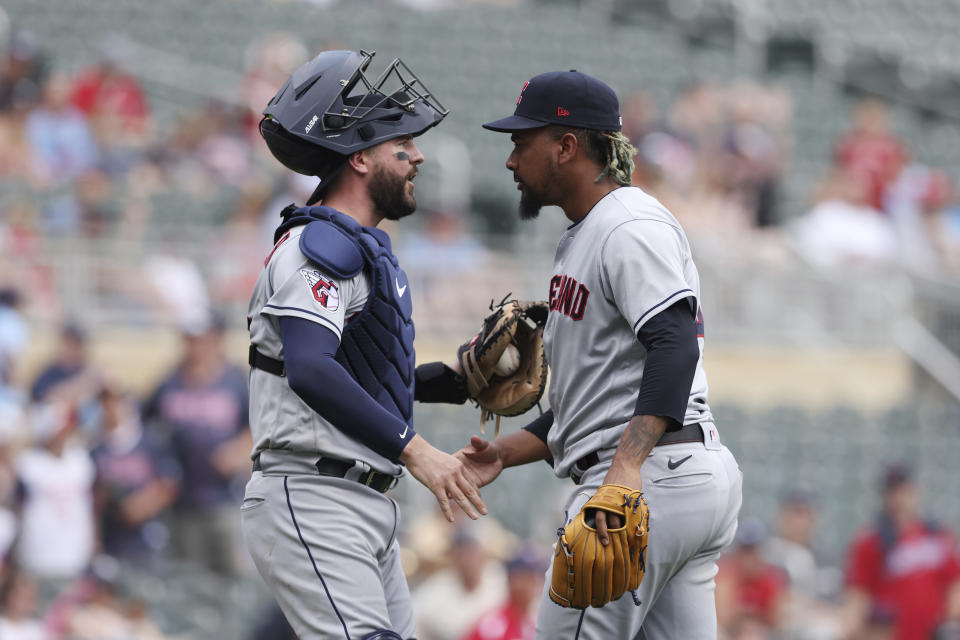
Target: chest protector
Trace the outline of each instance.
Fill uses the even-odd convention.
[[[307,224],[300,237],[300,249],[308,258],[336,277],[346,279],[365,271],[370,281],[370,294],[362,310],[353,316],[347,318],[336,359],[367,393],[387,410],[408,424],[412,423],[415,358],[411,295],[407,278],[392,251],[389,236],[379,229],[363,226],[348,216],[328,207],[316,206],[285,212],[284,222],[277,230],[277,238],[292,227]]]

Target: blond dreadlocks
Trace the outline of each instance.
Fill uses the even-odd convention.
[[[621,185],[630,186],[635,166],[633,158],[637,151],[628,138],[620,132],[600,132],[605,147],[606,163],[603,170],[593,182],[598,182],[606,176],[610,176]]]
[[[567,133],[571,133],[577,137],[579,144],[586,154],[599,165],[604,168],[593,182],[600,182],[604,177],[611,176],[619,185],[630,186],[635,165],[632,157],[638,152],[628,138],[620,132],[553,126],[553,136],[555,140],[560,138]]]

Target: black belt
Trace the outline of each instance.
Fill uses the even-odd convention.
[[[251,344],[249,348],[248,358],[248,362],[251,367],[256,368],[281,377],[285,377],[285,366],[282,360],[275,359],[264,355],[257,350],[255,346]]]
[[[380,493],[384,493],[394,487],[399,477],[371,470],[363,473],[357,477],[356,481]],[[321,458],[316,463],[317,472],[322,476],[345,478],[348,472],[355,467],[355,463],[331,458]],[[253,460],[253,472],[262,471],[260,457],[258,454]]]
[[[698,422],[684,426],[679,430],[665,432],[660,438],[655,446],[661,446],[682,443],[698,442],[703,444],[704,440],[702,428]],[[576,461],[570,471],[570,475],[576,484],[579,484],[584,473],[590,468],[599,462],[598,452],[594,451]]]

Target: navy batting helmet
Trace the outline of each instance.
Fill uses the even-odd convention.
[[[365,73],[376,52],[326,51],[298,68],[268,104],[260,124],[260,131],[273,155],[286,167],[301,174],[318,176],[322,182],[307,204],[314,203],[339,173],[350,154],[400,136],[417,136],[439,123],[449,113],[407,65],[397,58],[373,81]]]

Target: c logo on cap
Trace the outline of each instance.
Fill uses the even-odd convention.
[[[528,81],[523,84],[520,94],[516,103],[518,105],[519,105],[522,99],[522,95],[525,90],[528,86],[529,85],[529,81]]]

